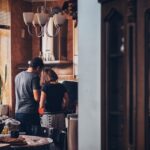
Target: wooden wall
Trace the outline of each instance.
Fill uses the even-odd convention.
[[[1,95],[0,99],[3,105],[4,104],[10,104],[11,94],[11,74],[10,69],[11,71],[10,63],[11,65],[10,59],[11,61],[10,52],[10,29],[0,29],[0,73],[2,85],[0,88],[1,88]]]
[[[11,68],[11,79],[12,87],[11,85],[12,92],[10,101],[9,106],[10,104],[10,113],[13,115],[15,108],[15,102],[14,83],[14,79],[16,75],[16,74],[21,71],[17,68],[25,64],[27,65],[28,60],[31,60],[33,57],[38,56],[41,49],[41,43],[40,38],[34,37],[29,36],[27,29],[23,21],[23,17],[22,15],[23,11],[29,11],[36,8],[36,5],[38,5],[41,3],[36,4],[36,3],[33,4],[33,8],[32,9],[32,4],[28,2],[24,2],[20,0],[11,0],[11,49],[10,51],[11,55],[11,64],[10,62]],[[56,65],[52,67],[58,74],[60,78],[61,79],[66,80],[70,80],[74,79],[73,70],[73,64],[68,64],[70,65]],[[68,32],[67,39],[67,51],[68,59],[71,60],[73,59],[73,43],[72,39],[73,29],[73,25],[72,20],[69,20]],[[52,2],[48,5],[54,6],[59,4],[61,7],[63,3],[63,0],[58,3],[59,2]],[[24,31],[24,36],[23,34]]]
[[[59,79],[62,80],[72,80],[74,79],[73,70],[73,65],[56,65],[54,66],[54,65],[50,67],[52,68],[56,71],[59,76]],[[72,61],[73,59],[73,21],[74,20],[70,19],[68,21],[68,25],[67,42],[67,59]],[[33,36],[32,47],[32,55],[34,56],[38,56],[40,51],[41,51],[41,38],[39,38],[35,36]],[[55,3],[55,1],[47,3],[47,7],[55,7],[57,6],[62,7],[63,3],[64,0],[58,1],[60,2],[56,1]],[[35,13],[38,6],[41,6],[45,3],[33,3],[33,10]]]
[[[21,37],[21,35],[23,31],[26,27],[23,21],[23,17],[22,16],[23,10],[31,10],[32,8],[30,4],[31,3],[21,1],[19,0],[12,0],[11,3],[11,63],[12,73],[11,71],[12,77],[12,99],[12,103],[10,107],[10,113],[13,112],[14,112],[15,106],[15,102],[14,85],[14,79],[17,73],[19,72],[18,67],[19,64],[26,64],[28,60],[30,60],[32,57],[32,37],[29,36],[25,30],[25,38]]]

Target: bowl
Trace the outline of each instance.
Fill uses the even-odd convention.
[[[5,124],[6,124],[9,130],[10,131],[14,131],[18,130],[20,125],[20,121],[15,120],[15,119],[10,118],[5,120]]]
[[[19,131],[11,131],[10,134],[12,138],[18,138],[19,136]]]
[[[8,127],[10,131],[15,131],[19,130],[19,128],[20,124],[16,124],[10,123],[12,124],[8,124]]]

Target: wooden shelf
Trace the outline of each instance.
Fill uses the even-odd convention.
[[[45,65],[57,65],[68,64],[72,64],[72,61],[66,60],[54,60],[56,61],[44,62]]]
[[[58,66],[68,66],[73,64],[73,62],[72,61],[64,60],[55,60],[57,61],[53,61],[46,63],[45,61],[44,64],[45,68],[49,67]]]
[[[47,68],[55,66],[62,66],[63,67],[68,66],[73,64],[73,62],[69,60],[55,60],[57,61],[45,62],[44,63],[44,67]],[[29,67],[28,66],[27,64],[21,64],[16,67],[20,70],[25,70]]]

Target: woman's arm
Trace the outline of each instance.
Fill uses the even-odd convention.
[[[44,103],[45,105],[46,95],[42,90],[41,94],[39,106],[39,114],[42,115],[43,115],[45,107]]]
[[[45,92],[42,91],[41,94],[40,101],[39,105],[40,103],[39,108],[44,108],[45,107],[44,103],[45,105],[46,96]]]

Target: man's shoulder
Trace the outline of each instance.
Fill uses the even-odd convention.
[[[23,73],[24,75],[24,71],[21,72],[16,75],[16,77],[17,79],[20,75],[21,77]]]
[[[34,77],[38,77],[39,76],[35,73],[23,71],[19,73],[15,76],[17,77],[25,75],[26,76]]]

